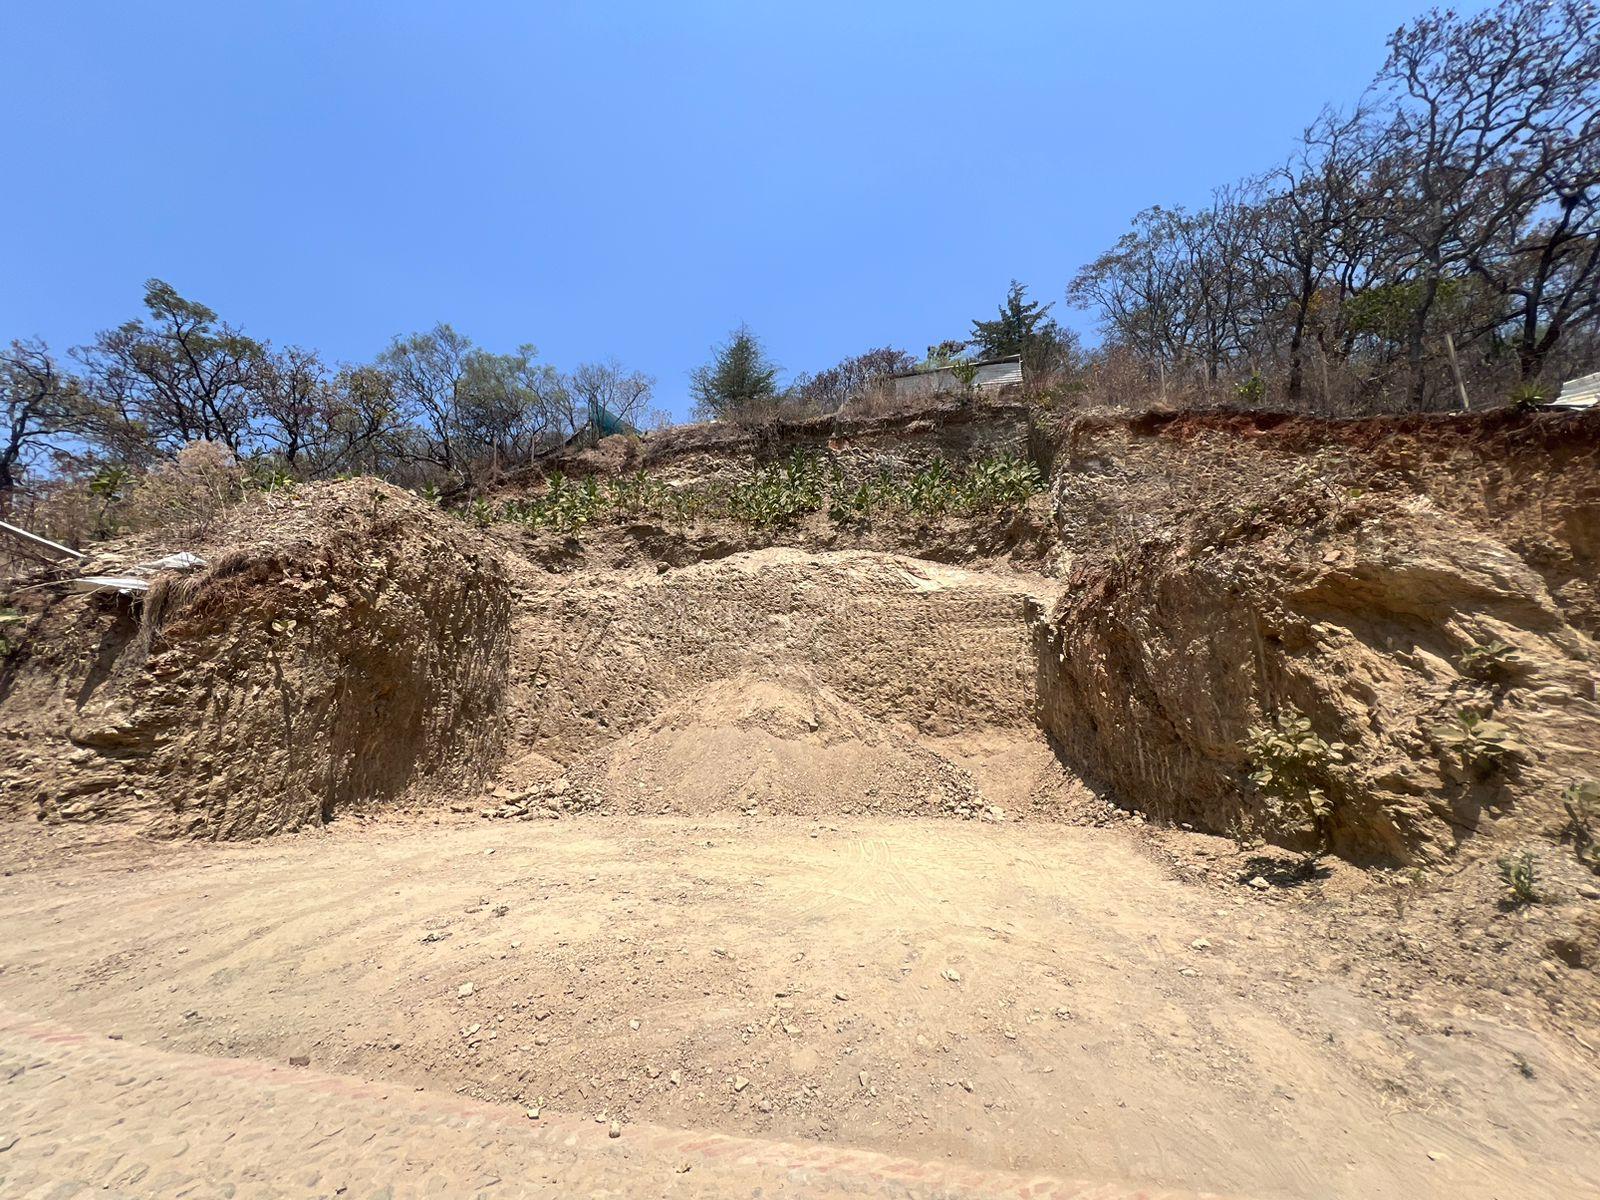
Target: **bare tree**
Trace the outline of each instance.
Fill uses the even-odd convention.
[[[644,428],[653,423],[654,415],[650,406],[654,395],[655,379],[644,372],[626,370],[615,358],[581,364],[566,378],[566,387],[572,401],[568,425],[573,432],[602,410],[637,428]]]
[[[8,503],[21,475],[41,453],[60,449],[83,431],[85,410],[76,381],[62,374],[57,363],[42,341],[14,340],[7,349],[0,350],[0,393],[7,419],[0,448],[0,503]]]
[[[915,367],[917,360],[909,352],[889,347],[880,347],[846,358],[833,366],[812,374],[802,374],[795,378],[787,392],[788,396],[803,405],[824,413],[835,412],[849,400],[866,392],[873,384],[892,375],[908,371]]]
[[[1551,200],[1550,180],[1570,176],[1569,162],[1585,153],[1600,134],[1600,16],[1587,0],[1560,0],[1550,3],[1504,0],[1494,8],[1470,19],[1435,10],[1394,32],[1377,84],[1396,98],[1386,135],[1406,165],[1396,211],[1397,226],[1407,240],[1417,282],[1405,337],[1412,403],[1420,405],[1425,397],[1425,340],[1442,284],[1453,274],[1481,268],[1498,247],[1511,243]]]

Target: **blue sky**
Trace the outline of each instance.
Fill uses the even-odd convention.
[[[1144,205],[1203,202],[1211,187],[1275,163],[1324,101],[1353,101],[1381,61],[1385,35],[1423,6],[1389,1],[1193,3],[668,3],[82,3],[15,0],[0,7],[0,130],[8,168],[0,196],[0,339],[37,334],[61,350],[138,313],[142,280],[158,275],[260,338],[318,347],[335,360],[368,359],[393,335],[445,320],[493,350],[531,341],[557,367],[610,355],[659,378],[658,401],[682,415],[689,371],[735,323],[748,321],[789,375],[883,343],[919,351],[989,313],[1014,275],[1057,300],[1077,267],[1115,239]]]

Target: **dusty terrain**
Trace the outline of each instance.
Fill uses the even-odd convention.
[[[1191,834],[1183,845],[1214,857],[1216,879],[1183,882],[1136,827],[893,819],[671,818],[502,822],[454,816],[351,824],[258,845],[69,844],[37,834],[9,839],[4,860],[8,937],[1,985],[8,1007],[134,1045],[281,1063],[303,1054],[320,1070],[442,1090],[560,1116],[833,1143],[990,1168],[1260,1197],[1569,1196],[1600,1193],[1596,1074],[1567,1041],[1528,1027],[1513,999],[1467,1007],[1394,1001],[1414,988],[1402,969],[1387,999],[1338,964],[1351,949],[1323,933],[1338,901],[1255,891],[1232,880],[1231,844]]]
[[[70,1183],[140,1195],[140,1165],[173,1194],[268,1194],[308,1138],[319,1156],[300,1193],[515,1194],[492,1181],[535,1170],[547,1195],[1107,1195],[1154,1189],[1260,1198],[1600,1196],[1600,883],[1560,802],[1564,786],[1600,774],[1592,566],[1600,553],[1600,422],[1520,420],[1342,423],[1204,417],[1077,424],[1048,438],[1016,407],[939,419],[597,449],[563,463],[570,472],[657,469],[683,483],[819,446],[860,479],[943,455],[1045,446],[1050,489],[1002,511],[835,518],[825,505],[780,524],[604,510],[567,530],[459,518],[400,490],[362,479],[262,497],[185,536],[207,567],[157,578],[147,600],[63,595],[45,571],[23,581],[0,675],[0,901],[7,913],[0,986],[0,1188]],[[1245,749],[1250,730],[1292,709],[1345,750],[1327,773],[1326,859],[1302,858],[1318,830],[1270,817]],[[1523,748],[1493,769],[1456,754],[1437,729],[1464,708],[1504,721]],[[325,1104],[323,1117],[243,1121],[238,1141],[174,1114]],[[688,1137],[750,1139],[733,1173],[675,1169]],[[438,1171],[375,1152],[405,1129],[430,1130]],[[115,570],[174,548],[152,534],[103,547],[95,566]],[[1536,866],[1536,897],[1511,898],[1497,864],[1525,853]],[[498,1130],[509,1115],[543,1133],[457,1137],[456,1118]],[[1503,643],[1505,674],[1473,675],[1469,651]],[[364,1131],[348,1154],[325,1149],[345,1129]]]

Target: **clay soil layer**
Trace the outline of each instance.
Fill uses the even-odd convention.
[[[1572,1197],[1600,1195],[1596,1074],[1570,1040],[1534,1031],[1509,1014],[1410,1005],[1404,1019],[1346,976],[1300,900],[1178,871],[1136,822],[1105,827],[898,817],[586,816],[555,822],[503,822],[449,814],[337,824],[295,837],[239,844],[91,840],[14,825],[0,853],[0,901],[7,913],[0,1000],[8,1011],[80,1031],[94,1045],[275,1063],[305,1056],[312,1070],[493,1104],[510,1115],[635,1130],[672,1129],[863,1149],[966,1168],[1258,1197]],[[206,1140],[183,1137],[181,1107],[131,1108],[132,1132],[193,1162]],[[0,1177],[48,1179],[26,1122],[33,1105],[0,1109],[22,1126],[1,1138]],[[242,1113],[243,1137],[216,1155],[257,1154],[270,1173],[298,1159],[266,1129],[280,1118]],[[440,1149],[432,1175],[466,1195],[488,1149]],[[37,1070],[67,1068],[6,1042],[3,1103]],[[594,1159],[542,1161],[547,1185],[598,1179]],[[350,1117],[339,1101],[293,1136],[317,1147]],[[1229,842],[1187,834],[1191,862],[1232,854]],[[697,1194],[662,1169],[650,1194]],[[342,1178],[356,1195],[375,1191],[359,1167]],[[110,1063],[89,1075],[103,1083],[124,1070]]]

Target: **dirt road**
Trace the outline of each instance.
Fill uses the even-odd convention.
[[[588,818],[556,822],[390,819],[255,844],[83,843],[18,825],[5,831],[0,899],[7,914],[0,1001],[13,1012],[85,1032],[97,1053],[174,1052],[280,1063],[303,1054],[317,1071],[384,1082],[394,1095],[445,1092],[595,1129],[660,1127],[857,1148],[969,1168],[1258,1197],[1527,1197],[1600,1195],[1600,1148],[1592,1119],[1600,1084],[1584,1063],[1547,1036],[1463,1011],[1412,1029],[1398,1026],[1336,973],[1303,971],[1305,929],[1293,913],[1245,887],[1227,891],[1178,881],[1129,829],[922,819]],[[74,1134],[89,1136],[109,1112],[85,1091]],[[0,1089],[0,1104],[14,1118],[26,1071]],[[7,1062],[29,1057],[8,1041]],[[95,1080],[122,1069],[108,1058]]]

